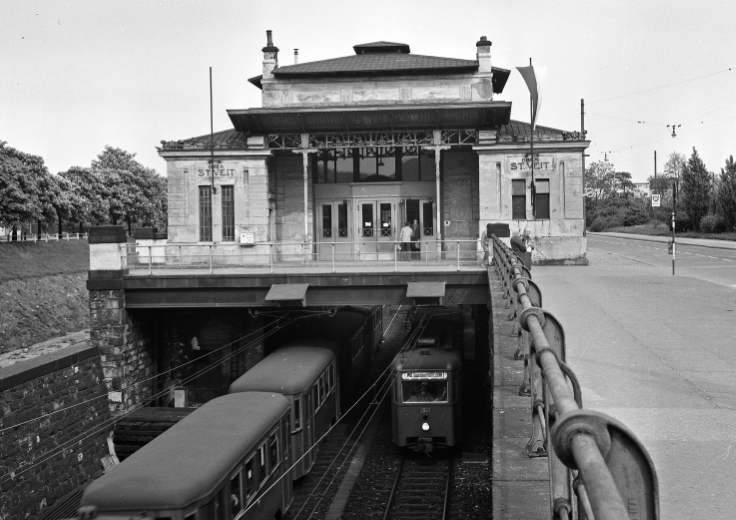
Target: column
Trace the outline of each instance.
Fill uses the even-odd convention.
[[[309,237],[309,229],[308,218],[309,214],[308,207],[308,188],[309,184],[308,180],[309,154],[318,152],[319,149],[309,148],[309,134],[304,132],[301,136],[301,148],[293,151],[293,152],[302,154],[303,160],[303,194],[304,228],[304,237],[305,251],[306,253],[307,244],[310,242]]]

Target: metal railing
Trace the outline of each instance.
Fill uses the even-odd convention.
[[[519,337],[520,348],[515,358],[524,358],[525,378],[519,395],[529,395],[531,401],[532,433],[526,450],[529,457],[547,457],[550,483],[550,513],[552,519],[620,520],[659,518],[659,502],[657,477],[652,461],[644,447],[624,425],[606,414],[583,409],[581,388],[574,373],[565,362],[565,336],[561,324],[554,316],[541,308],[542,296],[529,271],[512,251],[493,235],[493,264],[503,286],[504,296],[511,310],[508,318],[517,320],[512,334]]]
[[[123,268],[134,274],[142,271],[150,273],[176,269],[204,269],[211,273],[218,269],[239,268],[278,270],[301,269],[306,266],[325,269],[335,272],[341,268],[353,268],[357,265],[387,268],[394,271],[405,271],[422,266],[459,270],[470,267],[482,267],[483,252],[478,239],[470,240],[456,240],[412,242],[415,246],[419,243],[419,249],[404,250],[405,244],[395,241],[379,241],[349,242],[345,241],[308,243],[298,242],[258,243],[254,245],[226,244],[121,244],[121,256]]]
[[[0,243],[5,242],[37,242],[41,241],[45,242],[56,241],[63,241],[88,239],[88,233],[67,233],[65,232],[61,234],[42,234],[38,235],[34,234],[23,234],[19,233],[13,238],[12,234],[0,235]]]

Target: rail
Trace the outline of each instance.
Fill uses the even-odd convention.
[[[525,364],[525,381],[520,390],[520,395],[531,395],[532,430],[526,453],[531,457],[547,456],[550,485],[550,515],[554,519],[616,520],[643,519],[659,519],[659,504],[657,476],[649,454],[637,439],[623,424],[603,413],[583,409],[581,388],[574,373],[565,362],[565,336],[561,324],[553,315],[541,308],[541,291],[531,279],[530,272],[510,249],[493,234],[493,265],[502,282],[504,295],[511,310],[508,318],[519,322],[513,333],[518,335]]]
[[[440,267],[459,271],[466,267],[482,267],[483,252],[478,239],[458,239],[440,241],[422,242],[418,250],[405,250],[405,244],[397,241],[355,242],[342,241],[310,243],[297,242],[259,243],[249,246],[238,244],[121,244],[122,267],[132,274],[150,274],[183,269],[203,269],[212,274],[216,269],[238,268],[259,268],[273,272],[277,269],[302,268],[306,266],[323,268],[335,272],[341,268],[355,268],[356,264],[363,266],[379,266],[397,271],[405,271],[425,266]]]
[[[0,243],[5,242],[9,243],[16,242],[39,242],[62,241],[88,239],[88,233],[67,233],[65,232],[61,234],[42,234],[38,235],[34,234],[24,234],[18,233],[13,239],[13,235],[9,233],[5,235],[0,235]]]

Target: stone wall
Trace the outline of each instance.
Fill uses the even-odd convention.
[[[68,493],[100,476],[103,471],[102,458],[108,454],[106,439],[111,430],[106,391],[98,349],[87,343],[81,343],[47,355],[23,361],[2,369],[0,376],[0,478],[2,495],[0,499],[0,520],[35,519],[41,511]]]
[[[124,308],[124,290],[90,290],[90,342],[99,349],[101,363],[109,391],[110,408],[111,412],[121,412],[133,405],[138,404],[151,395],[152,382],[148,381],[154,373],[153,361],[151,351],[150,327],[146,327],[146,323],[142,315],[129,312]]]

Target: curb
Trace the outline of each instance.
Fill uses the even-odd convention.
[[[631,240],[637,240],[651,242],[657,242],[667,244],[670,237],[637,235],[624,236],[624,234],[614,234],[603,232],[591,232],[589,231],[586,233],[599,236],[606,236],[614,238],[619,238]],[[683,242],[679,241],[679,245],[687,245],[699,247],[736,251],[736,246],[730,247],[715,245],[698,244],[687,242]],[[691,239],[687,237],[683,237],[679,240],[696,240],[698,239]],[[705,240],[713,240],[711,239],[702,239]]]

